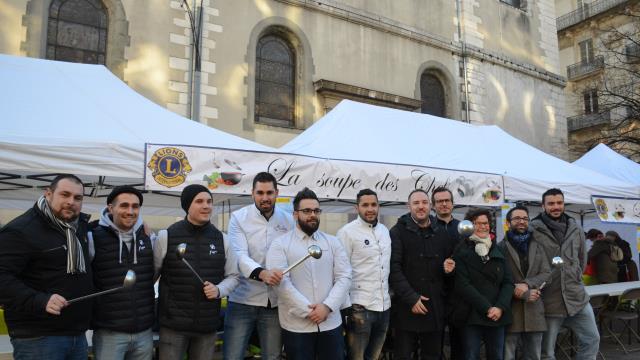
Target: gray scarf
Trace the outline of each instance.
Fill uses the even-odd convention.
[[[543,222],[549,229],[552,233],[558,243],[559,244],[563,244],[568,225],[568,220],[567,216],[563,213],[558,220],[553,219],[545,213],[541,213],[541,218]]]
[[[66,237],[67,255],[67,273],[71,274],[82,273],[86,273],[84,254],[82,254],[82,247],[79,240],[76,235],[77,224],[73,223],[68,223],[56,218],[51,209],[48,202],[44,196],[41,196],[37,202],[37,207],[45,216],[51,225],[62,233]]]

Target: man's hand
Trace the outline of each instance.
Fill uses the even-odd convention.
[[[515,283],[514,296],[519,299],[523,299],[523,297],[524,293],[528,291],[529,289],[528,285],[525,283],[517,283],[516,285]]]
[[[45,309],[47,313],[54,315],[60,315],[62,309],[68,305],[67,300],[63,297],[57,294],[53,294],[49,299],[46,305]]]
[[[275,269],[271,270],[261,270],[258,276],[265,284],[272,286],[277,286],[281,282],[283,275],[282,271],[278,269]]]
[[[529,291],[529,295],[527,299],[525,300],[528,302],[533,302],[537,301],[540,297],[540,290],[536,289],[532,289]]]
[[[500,308],[496,307],[490,307],[487,313],[487,317],[493,321],[497,321],[501,318],[502,314],[502,310]]]
[[[327,305],[320,303],[322,304],[312,304],[307,306],[312,310],[307,317],[310,320],[316,324],[319,324],[325,321],[331,311]]]
[[[453,259],[449,258],[446,258],[444,262],[444,270],[445,274],[449,274],[454,271],[455,267],[455,262]]]
[[[430,299],[426,297],[421,295],[417,302],[413,306],[411,310],[413,314],[424,315],[428,314],[428,310],[426,307],[422,302],[424,299],[424,301],[428,301]]]
[[[204,285],[203,290],[206,297],[206,298],[210,300],[215,299],[219,297],[219,290],[216,285],[215,285],[208,281],[205,281],[203,285]]]

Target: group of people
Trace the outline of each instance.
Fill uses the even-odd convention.
[[[212,194],[202,185],[185,186],[180,198],[186,217],[154,235],[147,231],[140,213],[144,194],[130,186],[114,187],[99,220],[91,224],[81,211],[84,191],[81,180],[72,175],[58,175],[34,207],[0,229],[0,295],[16,359],[87,359],[86,329],[93,329],[93,349],[97,359],[151,359],[153,351],[152,324],[159,320],[159,359],[212,359],[221,318],[221,297],[229,300],[224,314],[223,359],[243,359],[252,333],[257,329],[262,359],[280,359],[284,350],[287,359],[363,359],[378,359],[390,332],[395,359],[440,359],[443,355],[444,335],[448,332],[452,359],[479,359],[482,342],[488,359],[514,359],[518,348],[526,359],[553,359],[557,334],[561,326],[570,327],[577,336],[578,359],[595,359],[600,341],[594,315],[580,277],[586,265],[585,236],[575,221],[564,212],[564,196],[559,189],[550,189],[542,195],[543,212],[530,221],[527,207],[515,206],[507,215],[509,230],[500,243],[493,237],[491,212],[474,208],[464,216],[474,224],[474,234],[462,238],[453,215],[453,194],[443,186],[428,192],[417,188],[408,195],[408,210],[390,230],[379,221],[378,195],[370,189],[360,190],[355,200],[356,217],[333,236],[319,230],[321,209],[317,195],[306,187],[293,198],[293,214],[275,206],[279,185],[271,173],[261,172],[253,178],[252,193],[253,203],[232,213],[226,235],[210,222],[213,206]],[[77,297],[121,286],[124,276],[131,268],[138,276],[134,286],[89,300],[73,301]],[[160,279],[158,310],[154,309],[154,282]],[[551,268],[551,258],[559,256],[565,261],[562,268]],[[321,255],[308,258],[310,247],[320,249]],[[185,245],[187,250],[178,255],[175,248]]]
[[[638,281],[638,270],[637,266],[632,258],[632,254],[630,244],[626,241],[615,231],[607,231],[606,234],[597,229],[590,229],[586,234],[586,238],[593,242],[588,254],[588,264],[584,272],[583,277],[584,283],[588,285],[605,284],[620,282],[634,281]]]

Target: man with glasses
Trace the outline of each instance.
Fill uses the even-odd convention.
[[[344,248],[338,239],[319,230],[321,210],[317,195],[306,187],[298,193],[294,199],[293,204],[296,227],[273,241],[267,255],[267,269],[284,269],[307,255],[309,246],[316,245],[322,249],[322,255],[319,259],[309,258],[283,276],[277,288],[278,298],[278,314],[283,333],[283,341],[287,358],[292,360],[323,359],[331,360],[344,358],[344,342],[342,334],[340,307],[346,301],[351,282],[351,269]]]
[[[395,294],[394,303],[395,310],[391,320],[395,329],[394,346],[394,358],[399,360],[412,358],[418,344],[422,359],[436,359],[441,357],[442,336],[445,323],[445,298],[444,283],[450,279],[456,264],[450,257],[453,251],[453,246],[444,230],[434,226],[435,219],[429,215],[431,207],[428,194],[423,189],[416,189],[409,194],[408,201],[409,212],[398,219],[397,223],[390,231],[392,249],[391,256],[390,285]]]
[[[573,218],[569,217],[564,210],[564,196],[561,190],[553,188],[546,191],[542,197],[542,207],[544,211],[530,222],[530,226],[534,237],[544,249],[547,260],[550,264],[553,257],[560,257],[565,261],[562,269],[552,271],[551,279],[546,286],[543,292],[543,296],[547,329],[543,336],[542,345],[542,359],[555,359],[555,345],[558,333],[563,326],[571,329],[575,333],[578,344],[576,359],[595,359],[598,351],[600,338],[592,308],[589,302],[589,297],[582,282],[582,277],[587,261],[584,232]]]
[[[235,211],[231,216],[228,234],[231,245],[238,256],[239,268],[241,275],[238,287],[230,294],[224,325],[225,340],[223,344],[224,358],[230,360],[242,360],[251,335],[256,325],[260,341],[262,359],[272,360],[280,359],[282,346],[277,307],[278,303],[275,288],[282,279],[282,270],[266,270],[266,254],[273,240],[279,236],[293,229],[294,223],[291,215],[275,206],[278,194],[277,181],[271,173],[261,172],[253,178],[252,197],[255,203]]]
[[[550,273],[550,267],[542,247],[536,242],[528,228],[529,222],[529,216],[527,207],[518,205],[508,211],[506,217],[509,227],[504,240],[498,244],[506,258],[507,265],[511,271],[515,287],[511,303],[513,321],[511,325],[507,327],[504,356],[505,360],[515,360],[517,345],[521,340],[523,359],[539,360],[541,356],[541,346],[543,334],[546,329],[546,324],[544,316],[544,307],[541,297],[541,288],[548,280]]]
[[[372,189],[363,189],[357,193],[355,208],[358,214],[357,218],[343,227],[338,231],[337,236],[344,246],[352,268],[352,282],[349,295],[352,306],[347,316],[345,325],[349,359],[354,360],[371,360],[378,359],[384,343],[389,323],[391,302],[388,282],[391,246],[389,231],[385,225],[378,222],[378,213],[379,207],[377,195]]]

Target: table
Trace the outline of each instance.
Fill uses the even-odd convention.
[[[621,295],[624,291],[633,288],[640,288],[640,281],[635,281],[631,282],[623,282],[607,284],[595,285],[585,287],[587,294],[590,296],[604,295],[617,296]]]

